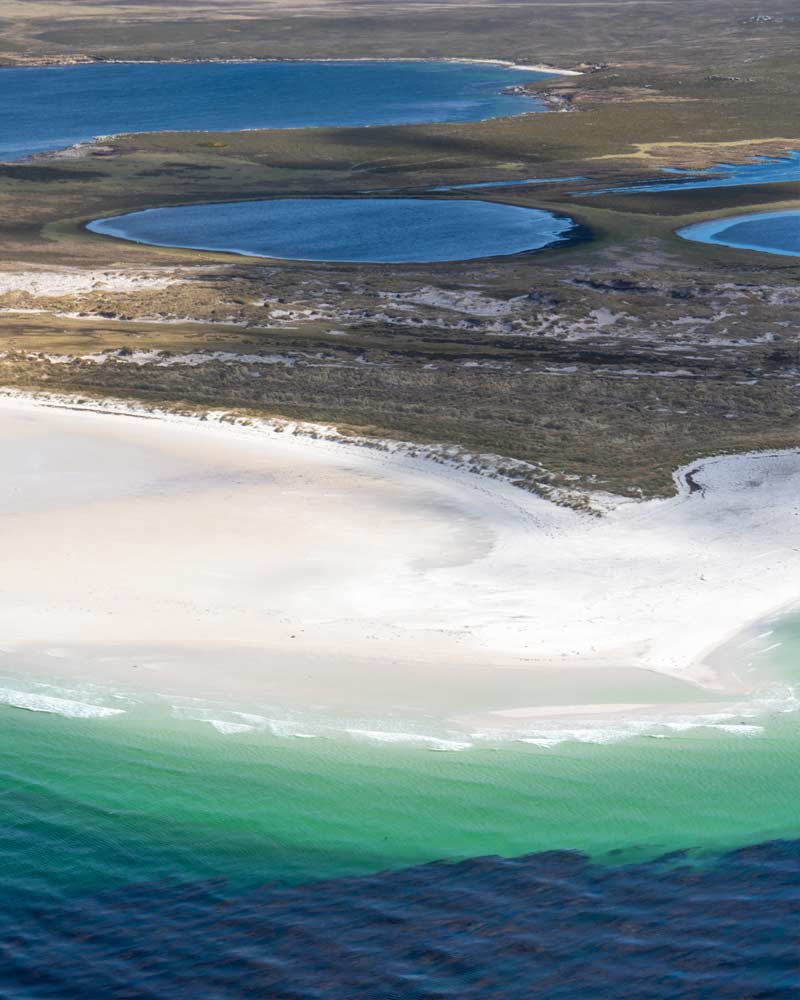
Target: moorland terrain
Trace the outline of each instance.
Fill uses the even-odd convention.
[[[224,408],[244,418],[254,415],[334,424],[351,436],[451,447],[472,465],[498,468],[534,489],[567,499],[589,488],[633,496],[669,493],[673,468],[703,454],[800,445],[800,260],[690,243],[674,235],[678,227],[717,215],[800,206],[800,184],[791,182],[657,193],[593,194],[598,189],[652,180],[663,166],[697,168],[800,148],[797,108],[800,13],[794,0],[697,0],[438,2],[146,2],[0,0],[0,61],[9,66],[95,61],[418,57],[485,58],[579,69],[581,76],[555,76],[529,85],[550,102],[554,112],[463,124],[336,129],[123,135],[24,162],[0,164],[0,386],[16,389],[108,397],[192,411]],[[479,197],[570,214],[593,238],[534,254],[450,264],[368,265],[279,262],[134,245],[96,236],[83,229],[89,219],[157,205],[295,195],[345,195],[365,191],[403,191],[424,197]],[[426,194],[431,186],[502,180],[579,177],[541,185]]]

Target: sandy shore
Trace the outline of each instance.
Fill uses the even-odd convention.
[[[369,62],[396,63],[416,62],[425,63],[439,63],[443,62],[462,64],[493,65],[516,70],[564,76],[580,76],[584,74],[580,70],[556,67],[546,63],[522,64],[503,59],[455,57],[429,57],[401,56],[399,57],[374,57],[295,59],[219,58],[183,58],[141,59],[137,60],[103,58],[102,64],[123,65],[225,64],[279,63],[284,64],[312,62],[319,63],[346,63]],[[35,59],[27,59],[23,64],[27,67],[51,67],[55,65],[87,65],[98,64],[102,61],[89,57],[77,58],[68,55],[63,57],[63,63],[58,62],[59,57],[43,57],[39,62]]]
[[[709,459],[677,474],[679,495],[669,500],[619,503],[601,518],[579,514],[503,484],[410,458],[272,431],[183,418],[164,420],[45,407],[20,397],[0,399],[0,536],[5,570],[0,588],[1,667],[3,674],[22,669],[45,676],[89,677],[159,690],[331,707],[357,714],[380,705],[504,724],[540,716],[645,710],[654,703],[689,701],[698,683],[713,693],[747,692],[747,683],[703,663],[705,654],[747,624],[797,600],[800,573],[797,533],[800,454],[776,453]]]

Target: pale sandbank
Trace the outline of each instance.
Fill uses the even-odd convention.
[[[714,699],[745,696],[760,679],[710,665],[705,656],[734,632],[798,599],[800,453],[776,452],[706,459],[676,474],[677,496],[644,502],[609,502],[602,518],[579,513],[503,483],[409,457],[281,432],[267,423],[246,427],[192,418],[58,408],[12,394],[0,399],[0,534],[4,571],[0,589],[1,669],[181,694],[232,698],[243,704],[333,707],[357,722],[388,708],[458,721],[462,728],[520,726],[534,718],[604,713],[645,715],[655,704],[700,702],[707,711]]]

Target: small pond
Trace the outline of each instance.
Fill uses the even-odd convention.
[[[787,210],[772,212],[764,212],[707,221],[678,230],[678,235],[690,240],[741,249],[755,250],[780,255],[796,257],[800,256],[800,210]]]
[[[235,253],[246,256],[315,261],[381,263],[444,262],[499,256],[537,250],[577,238],[581,229],[568,217],[541,210],[477,200],[394,198],[290,198],[155,208],[91,222],[87,228],[95,233],[151,245]]]

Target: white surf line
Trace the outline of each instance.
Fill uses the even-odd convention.
[[[0,704],[19,709],[36,712],[51,714],[55,714],[74,719],[107,718],[124,714],[124,710],[63,698],[6,688],[0,688]]]

